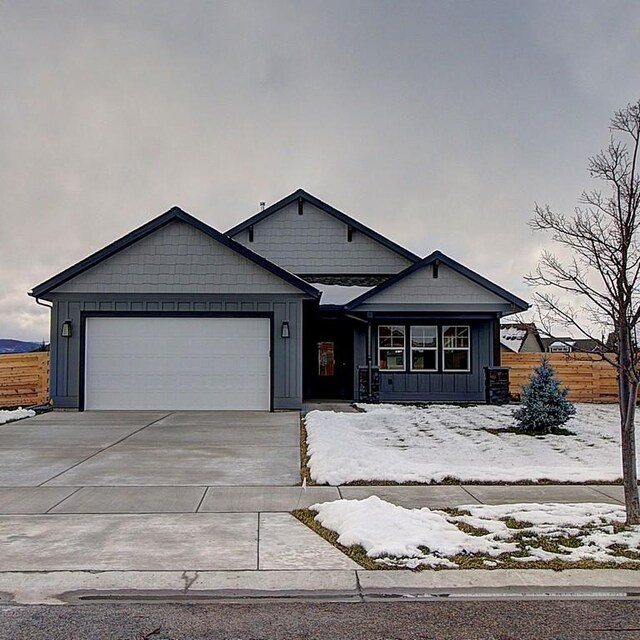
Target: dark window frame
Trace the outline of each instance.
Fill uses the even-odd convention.
[[[432,374],[453,375],[469,375],[473,373],[472,343],[474,339],[473,325],[468,322],[464,324],[449,320],[436,322],[432,320],[409,322],[405,321],[398,322],[381,322],[375,325],[375,352],[377,356],[377,364],[381,373],[390,374],[396,373],[426,375]],[[412,359],[411,331],[412,327],[425,327],[423,326],[436,327],[436,369],[414,369]],[[468,329],[468,348],[455,349],[468,352],[468,369],[445,369],[445,358],[444,331],[445,327],[463,327]],[[380,327],[396,327],[404,329],[404,346],[403,351],[404,367],[400,369],[387,369],[381,367],[380,352],[385,349],[391,349],[395,347],[380,347]]]

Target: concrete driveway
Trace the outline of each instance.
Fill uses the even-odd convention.
[[[148,571],[152,570],[266,571],[288,569],[354,570],[353,562],[286,512],[292,509],[339,498],[337,487],[300,487],[299,420],[298,412],[121,412],[50,413],[0,427],[0,602],[3,591],[16,592],[25,574],[19,572]]]
[[[0,427],[0,487],[36,487],[169,486],[176,487],[199,486],[294,485],[299,483],[299,414],[295,412],[279,413],[228,411],[161,412],[149,411],[103,411],[99,412],[52,412]]]

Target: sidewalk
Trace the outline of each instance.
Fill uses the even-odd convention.
[[[92,571],[31,573],[27,572],[0,573],[0,604],[77,604],[103,602],[180,602],[282,600],[321,600],[347,602],[361,602],[402,598],[417,601],[446,598],[457,599],[600,598],[640,598],[640,572],[631,570],[570,570],[559,572],[532,569],[528,570],[454,570],[413,572],[407,571],[324,570],[236,571],[155,571],[151,572],[119,571],[96,572]]]
[[[535,502],[540,501],[622,503],[622,487],[607,485],[453,486],[303,487],[37,487],[0,489],[0,601],[29,603],[89,602],[113,597],[194,600],[201,598],[306,597],[361,601],[378,597],[451,595],[461,597],[501,597],[552,594],[612,595],[623,598],[629,592],[640,593],[640,572],[624,570],[522,571],[366,571],[290,515],[288,511],[323,501],[376,495],[403,506],[440,508],[473,503]]]

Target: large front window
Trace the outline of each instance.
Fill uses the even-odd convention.
[[[438,326],[410,326],[410,333],[411,359],[411,371],[437,371]]]
[[[381,370],[404,371],[405,367],[404,359],[405,355],[405,326],[400,326],[382,325],[378,327],[378,346],[379,366]]]
[[[470,326],[443,326],[443,371],[470,371],[470,350],[469,346]]]

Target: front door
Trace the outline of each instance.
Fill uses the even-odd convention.
[[[338,399],[353,400],[353,329],[348,321],[336,319],[334,320],[319,320],[308,330],[305,348],[305,395],[310,398]]]

